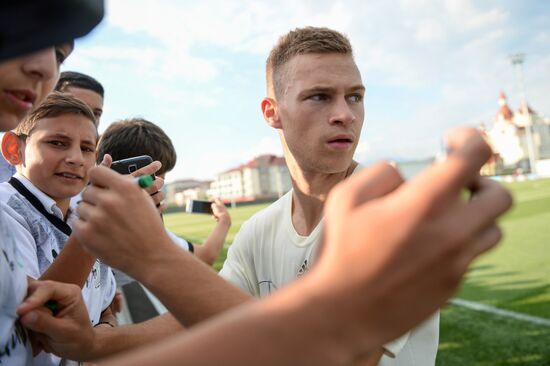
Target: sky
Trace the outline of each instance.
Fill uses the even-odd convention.
[[[201,0],[106,0],[106,16],[101,24],[87,36],[77,41],[75,51],[61,68],[86,73],[98,79],[106,89],[105,104],[100,131],[116,120],[139,116],[158,124],[172,139],[178,155],[176,167],[167,177],[167,181],[189,178],[212,179],[218,174],[264,153],[283,155],[277,133],[264,122],[259,105],[265,94],[265,59],[279,36],[299,26],[325,26],[340,31],[350,38],[366,89],[364,126],[355,159],[366,164],[381,159],[408,160],[428,158],[439,152],[444,132],[455,126],[484,124],[491,126],[498,107],[498,94],[502,89],[508,96],[510,105],[514,110],[518,107],[520,95],[515,71],[511,65],[508,55],[519,52],[526,54],[524,68],[526,97],[530,105],[542,116],[550,117],[550,6],[547,1],[529,0],[516,1],[430,0],[335,0]]]

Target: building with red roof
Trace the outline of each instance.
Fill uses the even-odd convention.
[[[210,184],[210,188],[207,193],[209,197],[219,197],[226,202],[249,202],[261,200],[269,200],[276,199],[280,197],[291,189],[291,181],[289,172],[284,157],[267,154],[261,155],[245,163],[227,170],[219,174],[214,181]]]

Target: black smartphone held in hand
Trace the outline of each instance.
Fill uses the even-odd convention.
[[[186,213],[190,213],[213,214],[212,207],[211,209],[212,202],[208,201],[196,200],[188,200],[186,206]]]
[[[151,157],[147,155],[138,156],[129,158],[115,161],[111,165],[111,169],[112,169],[121,174],[130,174],[152,163],[153,161]]]

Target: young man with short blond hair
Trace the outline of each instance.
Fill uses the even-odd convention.
[[[307,272],[314,261],[323,231],[323,208],[328,194],[334,186],[362,168],[352,158],[360,137],[364,116],[363,98],[365,90],[360,73],[354,60],[352,47],[347,37],[336,31],[326,28],[306,27],[292,31],[281,37],[267,59],[266,74],[268,96],[262,102],[262,109],[266,122],[279,133],[285,156],[292,177],[293,189],[267,208],[256,214],[243,225],[229,250],[221,275],[245,291],[255,296],[263,297],[297,279]],[[434,365],[438,342],[438,313],[425,323],[398,339],[384,346],[384,354],[372,355],[372,365],[380,358],[380,365]]]

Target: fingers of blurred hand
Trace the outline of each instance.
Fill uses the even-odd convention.
[[[110,168],[112,163],[112,158],[109,154],[105,154],[101,163],[99,164],[102,166],[106,166],[104,167]]]
[[[137,177],[145,175],[152,175],[156,173],[162,167],[162,163],[159,161],[154,161],[148,165],[137,170],[131,173],[132,176]]]
[[[28,297],[21,303],[17,309],[18,315],[23,315],[38,308],[42,308],[45,303],[50,300],[56,301],[62,307],[78,299],[80,295],[80,288],[75,285],[68,284],[50,281],[34,281],[29,283],[28,288]]]
[[[152,185],[144,190],[151,195],[156,194],[156,192],[159,192],[164,185],[165,182],[163,178],[159,177],[155,177],[155,180],[154,180]]]
[[[459,127],[450,129],[445,135],[445,142],[449,153],[453,153],[455,150],[459,149],[468,144],[470,144],[472,139],[481,139],[484,141],[478,130],[474,128],[469,128]],[[491,148],[487,145],[479,159],[483,160],[489,158],[491,154]]]
[[[211,204],[212,213],[215,219],[219,219],[220,216],[228,214],[227,210],[224,204],[219,198],[215,198],[213,202]]]
[[[92,186],[103,188],[117,188],[122,185],[123,186],[127,185],[131,180],[128,176],[122,175],[104,166],[101,165],[90,169],[90,182]]]
[[[339,215],[346,214],[350,209],[358,206],[368,201],[384,196],[397,188],[403,183],[403,179],[396,168],[385,162],[381,162],[363,170],[337,185],[331,192],[327,201],[327,207],[332,207],[325,213],[328,215]]]
[[[51,328],[50,325],[55,319],[52,313],[48,309],[44,308],[36,308],[22,315],[21,315],[20,319],[23,326],[36,332],[40,332],[41,333]],[[44,341],[39,343],[44,347]],[[39,334],[37,338],[40,342],[40,340]]]
[[[487,178],[481,178],[476,183],[477,187],[476,191],[471,200],[467,203],[465,209],[469,211],[464,217],[464,226],[476,232],[492,224],[495,220],[509,209],[512,205],[512,197],[508,190],[504,188],[501,184]]]
[[[111,311],[116,315],[116,314],[121,312],[123,307],[123,298],[122,293],[117,291],[113,300],[110,306]]]
[[[92,216],[93,208],[94,210],[95,206],[85,201],[81,201],[76,207],[76,212],[78,217],[78,221],[74,222],[82,221],[86,222],[89,221]],[[74,232],[74,227],[73,230]]]
[[[459,282],[467,271],[471,263],[480,255],[495,247],[502,238],[502,232],[497,224],[493,223],[472,236],[467,243],[461,243],[451,251],[447,252],[453,256],[452,262],[445,262],[450,264],[446,269],[451,280]]]
[[[453,148],[452,153],[448,155],[446,160],[434,165],[412,179],[406,191],[402,192],[421,199],[414,204],[420,209],[424,208],[431,209],[435,203],[439,203],[444,206],[450,199],[455,199],[462,189],[470,186],[479,176],[479,171],[483,165],[491,155],[491,149],[479,133],[472,129],[456,129],[453,134],[449,135],[449,141]]]
[[[493,224],[484,229],[476,236],[471,245],[472,250],[467,254],[466,259],[469,263],[478,256],[494,247],[502,238],[502,232],[500,228],[495,224]]]
[[[161,178],[157,177],[153,182],[153,184],[149,187],[143,190],[146,192],[152,197],[156,205],[158,203],[165,198],[164,193],[160,190],[164,184],[164,180]],[[159,200],[156,196],[160,195],[159,194],[163,197]]]
[[[168,208],[168,204],[163,202],[160,203],[156,205],[158,206],[156,208],[158,213],[162,215],[167,209]]]
[[[97,203],[99,196],[104,189],[96,186],[90,185],[85,188],[82,192],[81,196],[81,200],[79,204],[83,202],[93,205]]]

